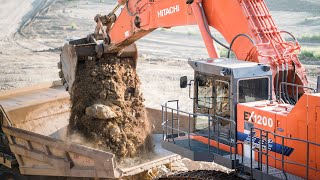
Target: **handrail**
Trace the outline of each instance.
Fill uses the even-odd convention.
[[[298,141],[312,144],[313,145],[320,146],[320,144],[305,140],[297,138],[293,138],[277,134],[273,132],[264,130],[264,129],[259,128],[255,127],[252,127],[252,129],[254,129],[265,132],[269,132],[268,133],[278,137],[290,140]]]
[[[230,130],[233,128],[236,127],[236,122],[230,119],[226,118],[216,115],[210,114],[192,113],[180,110],[178,106],[177,105],[177,109],[170,107],[167,106],[168,103],[165,103],[165,105],[161,105],[163,118],[162,119],[163,135],[163,139],[166,140],[172,139],[174,144],[175,143],[174,138],[178,138],[180,133],[184,133],[187,135],[188,139],[188,146],[191,150],[191,135],[193,134],[191,131],[191,116],[194,117],[204,117],[208,119],[208,152],[212,152],[210,151],[211,143],[211,123],[215,121],[219,124],[222,120],[230,123]],[[181,121],[178,115],[177,119],[172,118],[174,113],[181,114],[186,114],[188,117],[188,131],[184,131],[180,129],[179,124],[178,127],[174,127],[173,120]],[[226,140],[230,147],[229,153],[230,155],[230,159],[232,159],[234,154],[235,160],[238,158],[236,158],[237,146],[239,143],[232,139],[232,132],[230,131],[229,133],[229,138],[223,140]],[[218,146],[215,150],[220,151],[220,139],[222,139],[218,134],[218,136],[214,134],[213,136],[214,136],[217,141]],[[177,137],[173,136],[175,130],[178,134],[179,135]],[[171,131],[172,135],[172,136],[168,138],[168,132]],[[168,117],[168,112],[171,113],[171,119],[169,118]],[[174,101],[167,101],[170,102],[179,102],[176,100]],[[218,127],[218,132],[220,129],[220,124]],[[236,166],[236,160],[234,166],[235,168]],[[171,128],[170,126],[169,124],[171,124]],[[236,136],[235,133],[234,136]],[[242,160],[243,162],[243,157]]]
[[[207,114],[195,113],[190,113],[185,111],[179,110],[178,111],[180,112],[185,114],[189,114],[195,116],[215,116],[211,114]],[[170,110],[176,110],[177,111],[176,109],[169,107],[164,106],[166,105],[161,105],[161,106],[166,108]]]
[[[317,171],[315,172],[320,172],[320,169],[314,168],[309,166],[309,159],[310,159],[309,155],[310,149],[310,145],[314,145],[315,146],[320,147],[320,144],[305,140],[297,138],[285,137],[287,136],[280,135],[270,131],[255,127],[251,127],[250,146],[252,151],[258,152],[260,161],[257,164],[261,166],[260,170],[263,171],[262,168],[262,155],[266,155],[266,159],[267,173],[269,173],[269,165],[268,158],[270,157],[275,160],[281,162],[282,166],[282,171],[287,180],[287,175],[284,167],[286,163],[287,164],[290,164],[295,165],[306,168],[306,179],[309,179],[309,171],[312,170]],[[304,143],[306,143],[307,149],[306,151],[307,155],[307,159],[305,164],[300,163],[287,160],[284,159],[285,154],[284,153],[284,143],[285,139],[287,140],[296,141]],[[282,147],[281,152],[281,159],[269,154],[268,145],[269,145],[268,140],[268,136],[270,134],[272,135],[276,138],[281,138],[281,143]],[[252,145],[253,139],[252,135],[255,130],[258,130],[260,133],[260,140],[259,138],[260,149],[256,150],[256,148],[251,148],[253,147]],[[267,134],[263,137],[267,138],[267,144],[266,142],[267,147],[265,151],[267,152],[265,153],[262,147],[262,133],[263,133]],[[251,174],[253,170],[252,164],[253,158],[251,154],[251,164],[250,169],[251,167]]]
[[[222,117],[217,115],[209,114],[193,113],[185,112],[187,111],[177,110],[181,113],[188,114],[195,116],[200,116],[209,117],[207,116],[212,117],[214,117],[219,118],[223,120],[225,120],[229,122],[235,123],[233,120]],[[162,107],[166,107],[167,109],[177,111],[176,109],[169,107],[164,106],[166,105],[161,105]]]
[[[282,166],[283,167],[279,169],[288,180],[288,173],[285,168],[285,164],[291,164],[296,165],[300,167],[306,168],[306,176],[309,177],[309,170],[320,172],[320,169],[309,166],[309,158],[310,146],[315,146],[320,147],[320,144],[297,138],[288,137],[281,135],[256,127],[252,127],[251,130],[250,142],[250,146],[253,152],[258,152],[259,157],[258,164],[260,171],[265,173],[264,170],[264,165],[266,165],[266,171],[269,175],[269,167],[271,167],[269,164],[269,158],[271,158],[277,162],[281,162]],[[164,116],[162,125],[164,130],[164,132],[170,130],[172,134],[172,136],[168,138],[168,133],[164,140],[170,140],[172,137],[173,143],[177,143],[174,140],[177,136],[173,136],[173,131],[177,131],[179,136],[180,133],[185,133],[185,135],[188,139],[188,143],[187,147],[192,148],[191,143],[191,135],[194,135],[191,131],[191,118],[196,117],[203,117],[208,118],[208,150],[209,153],[214,153],[218,154],[221,152],[220,145],[220,139],[223,138],[219,135],[220,129],[220,122],[223,120],[230,122],[230,130],[236,126],[236,122],[230,119],[211,114],[194,113],[190,113],[185,111],[180,110],[179,107],[177,109],[163,105],[162,106],[163,116],[168,112],[180,114],[187,114],[188,120],[188,125],[187,130],[180,129],[180,127],[174,127],[169,125],[173,119],[164,119]],[[290,161],[285,159],[285,152],[284,150],[285,140],[296,141],[305,143],[307,146],[307,163],[301,163]],[[236,133],[228,132],[229,136],[224,140],[229,144],[230,148],[229,152],[231,161],[233,159],[233,167],[236,169],[240,169],[244,164],[244,142],[236,142]],[[268,140],[270,136],[274,136],[282,141],[282,147],[278,149],[278,153],[283,156],[278,158],[269,153],[270,153]],[[217,129],[218,135],[213,133],[213,137],[217,143],[216,147],[217,152],[210,151],[210,145],[212,138],[211,136],[212,122],[218,122],[218,131]],[[259,138],[259,136],[255,137],[252,136],[253,132],[257,132],[256,131],[260,132],[260,137],[259,144],[260,148],[257,146],[253,146],[253,138]],[[251,152],[250,154],[251,158],[250,159],[251,176],[253,177],[253,161],[255,161]],[[237,157],[238,153],[238,148],[242,148],[242,157]],[[267,137],[266,149],[262,146],[264,146],[262,142]],[[267,156],[265,162],[263,162],[263,156]],[[241,158],[241,163],[237,165],[239,159]],[[173,120],[180,121],[179,117]],[[228,153],[228,150],[224,151]]]

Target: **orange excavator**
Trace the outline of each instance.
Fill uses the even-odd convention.
[[[212,161],[232,169],[236,169],[239,176],[255,179],[320,179],[320,136],[316,134],[320,129],[320,77],[317,88],[309,88],[305,70],[298,58],[301,48],[295,37],[289,32],[279,30],[263,0],[118,0],[118,3],[112,12],[106,15],[97,15],[94,20],[97,24],[94,33],[85,38],[71,41],[63,47],[60,63],[58,65],[61,70],[60,76],[67,90],[71,93],[78,63],[93,59],[98,60],[103,55],[110,54],[122,57],[131,57],[133,61],[137,62],[137,50],[134,42],[145,36],[158,28],[167,28],[190,25],[198,25],[209,56],[207,60],[189,60],[189,64],[194,70],[194,80],[188,81],[186,76],[180,79],[181,88],[189,87],[190,97],[193,101],[194,109],[192,113],[184,112],[179,109],[179,100],[169,101],[162,106],[163,147],[178,154],[196,161]],[[210,27],[216,28],[230,45],[225,45],[212,35]],[[227,49],[228,53],[227,57],[221,58],[217,49],[217,44]],[[189,124],[185,130],[180,127],[183,118]],[[285,34],[293,39],[289,42],[284,39]],[[236,59],[229,58],[232,52],[236,55]],[[121,11],[117,17],[117,10]]]

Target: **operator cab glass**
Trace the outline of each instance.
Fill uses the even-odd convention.
[[[230,94],[229,83],[228,79],[222,79],[217,76],[213,76],[203,75],[198,74],[195,83],[195,112],[201,114],[210,114],[213,116],[219,116],[227,118],[230,118]],[[208,118],[202,116],[196,117],[196,130],[202,130],[208,128]],[[213,117],[209,117],[212,119],[210,123],[211,125],[215,122],[212,121]]]
[[[205,76],[198,76],[197,85],[197,89],[198,93],[197,94],[197,101],[198,107],[206,108],[211,109],[213,106],[213,80],[211,77]]]
[[[270,77],[259,77],[247,79],[236,79],[232,80],[224,76],[196,74],[195,87],[195,97],[194,102],[195,108],[195,112],[199,114],[209,114],[209,117],[199,116],[195,118],[195,126],[196,134],[206,136],[210,128],[211,140],[218,136],[220,137],[221,143],[228,145],[230,141],[223,141],[223,139],[233,139],[235,134],[235,125],[233,115],[237,103],[243,103],[267,100],[270,96]]]
[[[241,103],[252,102],[264,100],[268,100],[269,96],[269,81],[270,81],[268,77],[263,77],[265,78],[246,79],[243,79],[238,81],[238,102]]]
[[[271,97],[272,72],[267,68],[259,64],[255,63],[231,59],[220,58],[212,61],[200,60],[189,61],[189,63],[195,71],[194,82],[194,94],[193,98],[194,112],[194,133],[199,136],[208,137],[212,140],[222,143],[226,145],[231,145],[236,137],[237,129],[237,105],[240,103],[254,102],[258,101],[267,100]]]

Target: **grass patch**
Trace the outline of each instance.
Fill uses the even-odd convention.
[[[303,64],[314,65],[320,65],[320,46],[303,46],[302,49],[301,53],[299,55],[299,59]],[[218,45],[218,50],[219,52],[221,57],[227,57],[228,51],[228,50],[219,46]],[[231,51],[231,58],[235,58],[236,59],[235,53]]]
[[[297,39],[301,42],[309,42],[316,43],[320,43],[320,34],[316,34],[314,35],[304,35]]]
[[[310,35],[304,35],[297,37],[297,40],[302,43],[320,43],[320,33],[316,34]],[[286,41],[292,41],[292,38],[286,38]]]
[[[228,51],[227,49],[221,47],[221,48],[218,49],[219,52],[221,57],[227,57]],[[231,52],[231,55],[233,55],[233,52]]]
[[[190,31],[187,31],[187,35],[189,36],[193,36],[197,34],[196,33],[192,31],[188,30]]]
[[[315,64],[313,63],[320,64],[320,47],[307,47],[307,46],[302,48],[301,54],[299,54],[299,59],[304,63],[308,63]],[[219,52],[221,57],[227,57],[228,51],[227,49],[223,48],[219,48]],[[231,58],[234,58],[235,56],[233,52],[231,52]]]
[[[71,24],[71,28],[72,30],[76,30],[77,28],[77,26],[75,22],[72,22]]]
[[[307,48],[303,48],[301,54],[300,53],[299,58],[301,61],[308,62],[320,62],[320,50],[317,48],[311,48],[305,47]]]
[[[305,50],[301,52],[300,56],[303,57],[312,58],[316,57],[315,52],[306,50]]]

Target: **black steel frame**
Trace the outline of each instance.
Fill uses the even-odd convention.
[[[208,137],[213,137],[212,136],[211,131],[211,127],[210,123],[216,120],[219,125],[222,120],[230,122],[230,128],[236,128],[236,123],[232,120],[215,115],[209,114],[191,113],[179,110],[179,100],[172,100],[162,105],[162,116],[163,138],[163,147],[175,152],[179,154],[184,154],[188,157],[193,160],[202,161],[214,161],[231,169],[237,169],[239,165],[239,161],[236,157],[237,153],[237,145],[240,144],[243,148],[243,143],[236,142],[234,139],[231,139],[231,131],[230,131],[228,143],[231,145],[229,151],[229,159],[221,155],[220,142],[221,138],[219,135],[220,128],[218,128],[218,136],[212,135],[217,139],[218,147],[215,152],[211,152],[210,138],[208,138],[207,153],[199,153],[190,151],[191,149],[191,135],[195,135],[191,130],[191,118],[198,117],[206,117],[208,120]],[[188,140],[188,149],[182,148],[175,146],[175,138],[179,138],[181,134],[186,135]],[[179,115],[184,113],[188,118],[188,131],[182,131],[179,126],[180,125],[179,120],[180,120]],[[177,103],[173,105],[177,109],[168,106],[169,103]],[[178,127],[174,127],[174,121],[178,121]],[[170,120],[169,115],[172,115]],[[233,130],[236,132],[236,129]],[[243,157],[242,160],[243,163]]]
[[[250,147],[252,151],[258,152],[259,156],[258,157],[258,162],[259,170],[264,173],[262,167],[263,164],[262,159],[263,155],[267,156],[266,157],[266,169],[266,173],[269,174],[269,157],[277,161],[281,161],[282,166],[281,170],[287,180],[288,179],[287,174],[285,170],[285,164],[291,164],[303,167],[307,168],[306,169],[306,179],[309,179],[309,171],[312,170],[317,171],[315,172],[320,172],[320,169],[317,169],[309,166],[310,154],[310,145],[313,145],[320,148],[320,144],[304,140],[297,138],[293,138],[287,137],[268,131],[258,128],[252,127],[250,132],[252,135],[254,131],[258,131],[260,134],[260,142],[259,140],[260,147],[259,149],[255,148],[253,148],[253,139],[251,135],[250,138]],[[284,153],[285,140],[289,140],[294,141],[305,143],[307,152],[306,151],[307,156],[306,163],[304,164],[299,163],[286,160],[285,159],[285,151]],[[274,136],[275,140],[277,138],[281,138],[282,151],[281,154],[281,159],[277,158],[272,155],[270,155],[268,150],[264,151],[262,147],[262,140],[264,137],[267,141],[269,137],[269,135]],[[253,160],[252,153],[249,154],[251,155],[250,162],[251,176],[253,179]],[[269,143],[266,143],[266,149],[268,149],[268,147]]]

